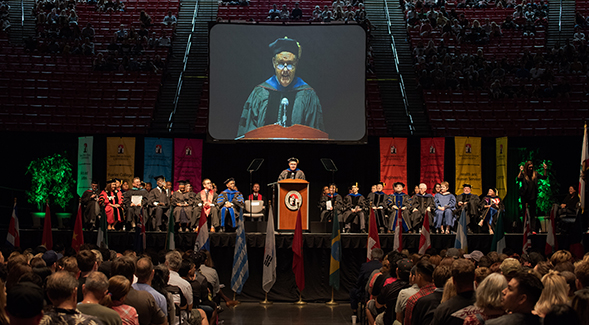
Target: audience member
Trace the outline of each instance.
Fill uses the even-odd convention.
[[[63,271],[59,271],[50,276],[47,280],[46,289],[46,293],[52,305],[44,314],[40,324],[44,325],[61,324],[66,324],[70,323],[84,325],[97,325],[101,323],[98,318],[81,313],[77,308],[77,294],[78,282],[70,273]]]
[[[543,287],[542,282],[534,275],[524,271],[520,271],[514,275],[508,284],[507,288],[503,290],[503,298],[502,302],[503,308],[511,312],[511,313],[497,318],[486,321],[486,325],[509,325],[514,324],[537,325],[541,324],[541,319],[536,315],[532,314],[535,305],[542,293]]]
[[[94,316],[102,321],[106,325],[121,325],[122,321],[121,318],[117,312],[109,308],[104,306],[105,302],[104,300],[108,299],[109,285],[108,278],[103,273],[95,271],[91,271],[85,278],[84,284],[82,284],[83,299],[77,306],[78,310],[85,314]]]

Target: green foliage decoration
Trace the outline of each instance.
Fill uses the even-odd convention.
[[[49,156],[32,161],[27,168],[27,174],[31,174],[32,178],[30,190],[26,192],[28,198],[28,202],[35,203],[40,211],[47,200],[58,205],[63,209],[73,197],[72,190],[75,183],[72,174],[72,165],[65,157],[59,154]]]
[[[536,202],[536,204],[539,210],[544,213],[548,213],[552,207],[553,204],[557,202],[556,196],[558,195],[558,191],[559,185],[553,172],[552,171],[552,160],[541,160],[537,158],[539,151],[538,149],[529,151],[527,148],[519,148],[522,159],[518,166],[524,166],[527,161],[532,161],[534,164],[534,169],[539,173],[544,175],[544,170],[542,165],[545,163],[547,167],[546,173],[547,177],[546,179],[539,179],[538,184],[538,196]],[[521,197],[518,197],[519,206],[521,211],[523,208],[521,201]],[[522,182],[516,178],[519,190],[522,186]]]

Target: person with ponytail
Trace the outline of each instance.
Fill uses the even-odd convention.
[[[83,298],[77,307],[82,313],[96,317],[102,321],[106,325],[121,325],[122,321],[121,318],[117,312],[105,306],[106,301],[109,300],[108,295],[109,282],[107,278],[103,273],[97,271],[93,271],[88,274],[85,282],[82,286]]]
[[[121,319],[123,325],[139,325],[139,320],[137,312],[134,307],[124,304],[126,298],[131,288],[131,282],[125,277],[117,274],[109,279],[108,295],[105,301],[105,305],[117,312]]]

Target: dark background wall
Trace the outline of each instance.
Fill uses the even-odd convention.
[[[379,138],[369,137],[366,144],[343,145],[338,144],[288,143],[238,143],[224,144],[205,142],[203,153],[203,178],[210,178],[223,190],[223,180],[234,176],[238,187],[244,194],[249,192],[249,174],[246,169],[253,159],[261,157],[265,160],[259,171],[253,173],[253,181],[261,184],[262,194],[267,198],[270,193],[266,184],[276,181],[278,174],[287,167],[287,158],[294,156],[300,159],[300,166],[310,182],[310,220],[319,220],[319,213],[315,207],[323,186],[331,182],[332,174],[326,171],[320,161],[321,157],[332,159],[339,170],[335,174],[335,180],[341,194],[346,194],[349,183],[358,182],[364,195],[370,191],[370,186],[379,180]],[[73,166],[74,179],[77,174],[77,135],[68,134],[18,133],[0,133],[0,150],[3,154],[1,166],[4,172],[0,186],[0,224],[7,225],[11,212],[14,196],[18,198],[22,228],[31,225],[29,212],[37,208],[26,202],[25,191],[30,188],[30,175],[26,174],[27,167],[32,160],[56,153],[64,153]],[[518,169],[517,148],[539,149],[538,158],[553,160],[552,169],[560,186],[554,186],[561,194],[565,193],[569,185],[578,185],[578,180],[582,138],[578,137],[553,137],[509,138],[509,178],[514,184]],[[482,138],[482,172],[483,188],[495,187],[495,138]],[[419,182],[420,167],[420,138],[408,138],[408,192]],[[104,153],[106,149],[106,135],[97,135],[94,139],[93,177],[100,181],[103,188],[106,175],[106,163]],[[453,187],[454,175],[454,138],[446,138],[445,177]],[[136,138],[135,175],[143,175],[143,135]],[[75,200],[67,210],[73,212],[78,207]],[[52,212],[59,212],[60,208],[52,207]]]

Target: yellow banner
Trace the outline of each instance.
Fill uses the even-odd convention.
[[[507,158],[508,138],[506,137],[496,138],[496,187],[498,192],[497,194],[502,200],[505,198],[507,189]]]
[[[131,182],[134,176],[135,152],[135,137],[107,137],[107,155],[106,153],[107,160],[107,179],[117,178]]]
[[[470,184],[472,189],[472,193],[478,195],[482,195],[481,166],[481,137],[455,137],[455,155],[456,167],[455,194],[461,194],[463,191],[463,184]]]

